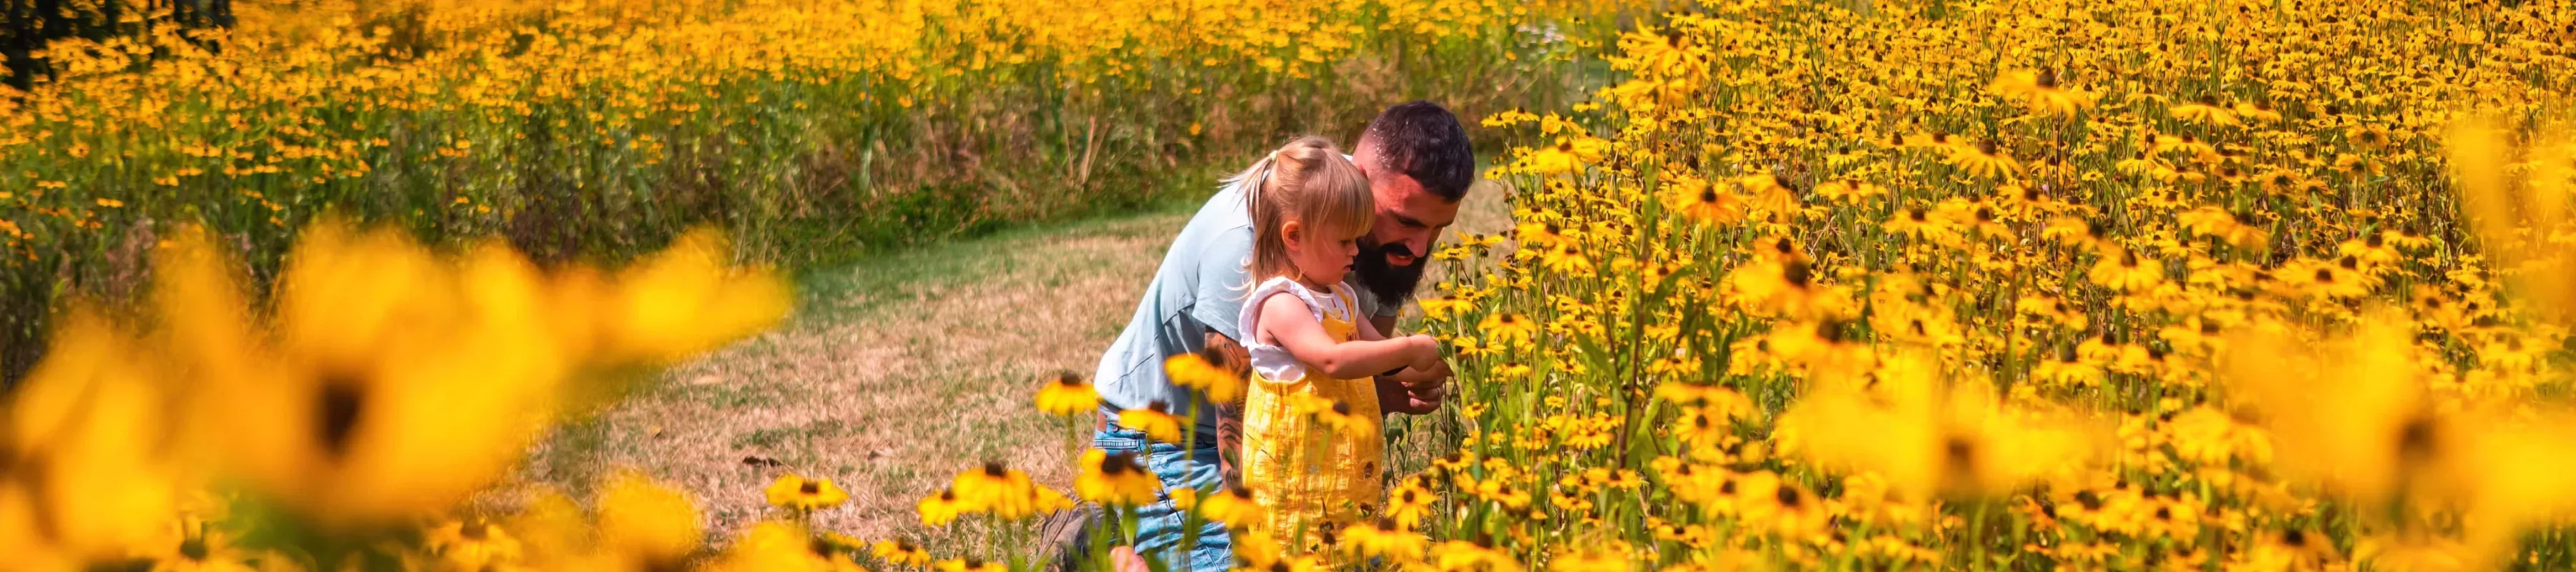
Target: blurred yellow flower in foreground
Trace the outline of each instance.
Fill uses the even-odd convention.
[[[164,529],[177,506],[179,475],[160,451],[171,435],[157,409],[164,396],[152,382],[149,361],[136,342],[114,330],[98,313],[76,309],[56,333],[49,357],[11,397],[4,417],[7,440],[0,447],[0,523],[0,554],[14,555],[12,564],[40,568],[52,558],[124,558],[149,543],[177,544]]]
[[[325,220],[306,231],[289,255],[274,291],[273,315],[256,316],[235,265],[202,230],[187,230],[160,251],[155,300],[166,320],[170,359],[200,379],[183,386],[189,450],[203,451],[213,464],[333,527],[395,522],[445,510],[506,472],[544,428],[564,411],[576,374],[595,369],[658,364],[743,336],[783,318],[787,299],[782,283],[765,272],[728,269],[713,263],[713,234],[695,232],[611,286],[599,284],[577,269],[551,277],[497,241],[444,257],[389,229],[367,231]],[[564,333],[594,329],[608,342],[594,347]],[[605,289],[588,295],[620,303],[578,303],[592,286]]]

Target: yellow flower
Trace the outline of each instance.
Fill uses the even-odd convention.
[[[1202,516],[1212,521],[1223,523],[1233,529],[1242,530],[1266,519],[1266,513],[1250,489],[1239,486],[1232,486],[1199,502],[1197,509]]]
[[[147,351],[108,325],[105,318],[84,307],[76,307],[61,321],[45,356],[0,410],[0,431],[7,431],[0,449],[13,453],[9,470],[0,472],[0,548],[14,548],[13,532],[43,533],[42,542],[70,557],[122,558],[156,539],[158,527],[176,514],[181,486],[176,467],[162,452],[160,443],[175,437],[162,405],[166,398]]]
[[[521,542],[499,526],[474,520],[450,521],[428,531],[424,542],[433,554],[438,555],[442,563],[457,570],[485,570],[517,563],[524,553]]]
[[[1437,297],[1421,299],[1418,303],[1424,313],[1426,318],[1430,320],[1445,320],[1452,314],[1471,310],[1474,305],[1471,301],[1460,298],[1453,294],[1445,293]]]
[[[757,524],[732,543],[709,569],[719,572],[811,571],[816,572],[865,572],[849,558],[844,546],[818,538],[799,523],[772,521]]]
[[[1056,375],[1052,381],[1043,384],[1039,389],[1035,398],[1037,408],[1043,412],[1056,415],[1071,416],[1085,415],[1097,411],[1100,399],[1095,389],[1077,375],[1070,372],[1063,372]]]
[[[1099,449],[1088,449],[1081,458],[1081,473],[1075,478],[1074,489],[1081,498],[1111,506],[1141,506],[1154,503],[1161,488],[1161,481],[1138,462],[1132,454],[1126,453],[1111,454]]]
[[[2218,105],[2215,98],[2205,97],[2197,102],[2178,105],[2169,109],[2169,116],[2199,125],[2242,125],[2233,109]]]
[[[906,540],[881,540],[872,544],[871,553],[878,559],[889,564],[913,567],[917,568],[927,566],[931,563],[931,558],[927,550]]]
[[[611,477],[597,499],[599,544],[606,550],[627,555],[643,563],[675,564],[702,545],[703,533],[700,527],[700,516],[694,504],[685,494],[647,480],[639,474],[628,472]]]
[[[1168,443],[1181,443],[1183,439],[1184,421],[1166,412],[1166,405],[1159,401],[1153,401],[1144,408],[1135,408],[1121,411],[1118,416],[1119,425],[1145,433],[1152,440]]]
[[[731,268],[723,262],[732,253],[723,239],[712,230],[700,229],[686,233],[665,250],[623,272],[603,315],[600,336],[607,352],[646,363],[670,363],[766,329],[788,314],[792,301],[787,285],[770,270]]]
[[[936,563],[935,568],[941,572],[1008,572],[1007,568],[996,562],[988,562],[976,558],[968,557],[942,560]]]
[[[1479,331],[1485,332],[1489,339],[1498,341],[1507,339],[1516,344],[1525,345],[1529,343],[1542,324],[1521,314],[1513,313],[1499,313],[1487,317],[1479,323]]]
[[[1693,177],[1678,180],[1668,185],[1665,203],[1668,209],[1687,219],[1703,225],[1719,226],[1739,222],[1744,218],[1746,206],[1743,199],[1704,180]]]
[[[2120,292],[2137,292],[2161,283],[2164,278],[2162,263],[2141,258],[2133,250],[2117,247],[2105,247],[2103,254],[2087,275],[2089,280],[2098,285]]]
[[[849,500],[848,493],[828,479],[809,479],[793,474],[786,474],[775,480],[764,492],[766,500],[771,506],[804,512],[836,507]]]
[[[2018,173],[2021,167],[2018,162],[2000,153],[1997,144],[1990,139],[1973,145],[1954,148],[1946,160],[1967,174],[1983,178],[2007,178],[2011,175]]]
[[[1594,545],[1557,554],[1549,567],[1550,572],[1633,572],[1635,568],[1633,560],[1623,554]]]
[[[1417,530],[1423,519],[1429,515],[1432,504],[1438,500],[1435,494],[1415,480],[1408,479],[1394,491],[1389,494],[1385,512],[1398,530]]]
[[[1271,569],[1284,555],[1284,551],[1280,543],[1266,531],[1255,530],[1243,527],[1234,527],[1232,535],[1233,551],[1238,562],[1244,569],[1261,570]]]
[[[932,527],[946,526],[961,515],[970,512],[953,488],[944,488],[938,492],[928,496],[917,503],[916,508],[923,526]]]
[[[199,373],[189,419],[203,426],[196,434],[232,472],[333,527],[401,520],[445,510],[506,472],[554,411],[572,361],[549,336],[541,278],[532,264],[494,243],[477,248],[456,263],[443,263],[395,231],[365,232],[325,220],[303,232],[278,283],[273,344],[258,337],[227,263],[201,232],[186,232],[162,252],[157,296],[170,323],[175,361]]]
[[[1213,359],[1197,354],[1181,354],[1167,359],[1164,363],[1166,373],[1176,386],[1199,390],[1211,403],[1230,404],[1240,400],[1248,386],[1248,379],[1219,367],[1215,363],[1223,358]]]
[[[1014,520],[1071,507],[1071,501],[1059,493],[1033,482],[1025,472],[1007,467],[999,462],[988,462],[981,467],[961,472],[948,490],[954,491],[955,506],[962,512],[985,512],[1006,520]],[[926,522],[932,513],[925,508],[924,515]]]
[[[1341,535],[1341,547],[1362,558],[1385,558],[1397,561],[1408,561],[1422,558],[1427,547],[1427,539],[1422,535],[1403,528],[1390,525],[1368,524],[1356,524],[1343,528]]]
[[[2053,70],[2045,69],[2036,71],[2011,71],[1998,76],[1987,89],[2000,95],[2024,99],[2032,113],[2043,115],[2071,115],[2077,110],[2091,107],[2095,101],[2092,95],[2060,86],[2058,74]]]

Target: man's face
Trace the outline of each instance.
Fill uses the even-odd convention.
[[[1356,279],[1381,299],[1390,300],[1412,293],[1427,266],[1428,257],[1440,233],[1455,221],[1459,205],[1425,189],[1411,177],[1398,173],[1379,173],[1372,157],[1361,157],[1360,166],[1368,176],[1376,207],[1376,220],[1370,232],[1361,239],[1359,258],[1355,263]]]

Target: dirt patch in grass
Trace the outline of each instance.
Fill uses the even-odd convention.
[[[850,504],[815,515],[819,526],[863,539],[903,537],[925,540],[913,504],[964,470],[995,460],[1027,471],[1040,482],[1069,493],[1073,457],[1088,440],[1090,423],[1038,414],[1030,404],[1038,379],[1063,369],[1087,375],[1130,316],[1166,248],[1195,204],[1166,212],[1029,229],[859,261],[800,277],[802,301],[794,323],[665,374],[652,389],[579,426],[567,428],[540,448],[525,479],[582,491],[594,477],[615,467],[633,468],[696,494],[717,534],[727,535],[770,514],[761,489],[782,473],[829,478],[851,491]],[[1507,220],[1499,191],[1481,188],[1461,215],[1461,230],[1497,233]]]

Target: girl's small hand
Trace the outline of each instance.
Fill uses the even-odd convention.
[[[1418,370],[1430,370],[1445,363],[1438,340],[1432,336],[1421,334],[1405,336],[1415,355],[1414,359],[1407,365],[1411,368]]]

